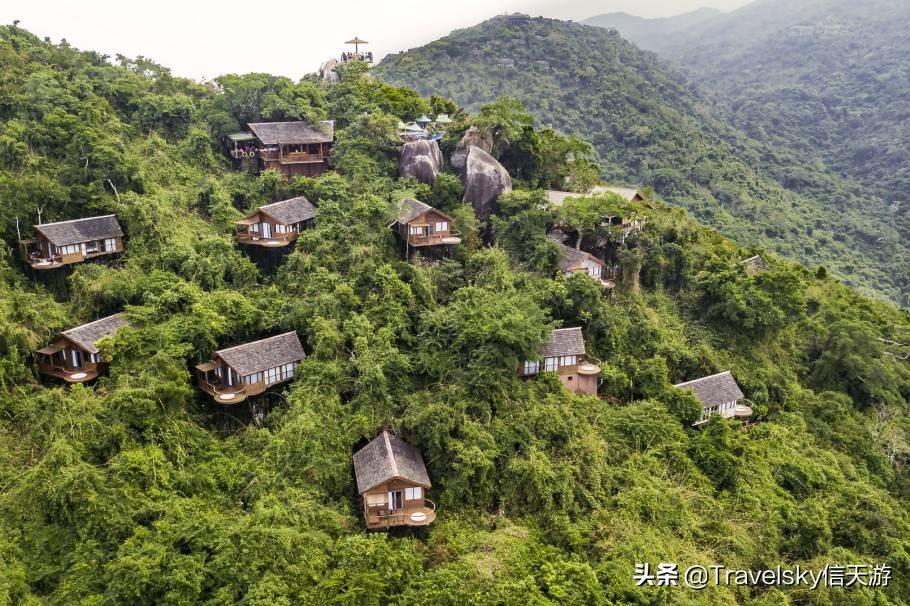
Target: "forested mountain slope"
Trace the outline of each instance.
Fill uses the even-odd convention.
[[[741,241],[760,244],[807,263],[824,265],[847,281],[904,303],[910,287],[907,271],[908,243],[893,226],[888,204],[861,188],[786,150],[757,143],[712,116],[711,104],[672,71],[663,67],[652,54],[641,51],[611,31],[545,19],[533,19],[529,25],[511,25],[496,19],[459,31],[426,46],[386,58],[373,72],[387,81],[415,87],[419,92],[444,94],[473,109],[502,95],[516,96],[524,101],[540,124],[551,124],[592,144],[608,180],[651,185],[670,202],[689,208],[700,220]]]
[[[561,276],[547,231],[555,225],[598,233],[604,212],[630,209],[612,198],[585,198],[553,210],[539,191],[521,187],[502,199],[489,223],[480,225],[450,170],[431,188],[396,176],[396,122],[443,111],[457,116],[444,140],[457,140],[468,127],[498,125],[495,153],[526,182],[559,188],[589,168],[578,143],[529,126],[532,117],[508,101],[464,117],[444,97],[431,99],[363,77],[366,66],[353,63],[333,86],[260,74],[228,75],[205,87],[175,77],[149,61],[117,60],[42,41],[17,27],[0,27],[0,194],[6,220],[0,269],[0,604],[125,604],[590,605],[667,603],[776,605],[806,603],[805,588],[636,587],[632,578],[635,562],[671,562],[759,569],[799,564],[816,570],[828,563],[889,564],[893,571],[889,587],[817,590],[810,597],[816,604],[903,604],[910,593],[910,443],[908,342],[910,321],[906,312],[863,296],[819,272],[737,244],[691,221],[684,211],[655,200],[644,233],[624,242],[584,243],[619,268],[613,297],[587,275]],[[350,457],[385,427],[423,451],[439,518],[421,534],[365,532]],[[315,179],[229,172],[227,161],[213,154],[219,136],[250,120],[336,119],[333,171]],[[190,369],[217,349],[296,329],[308,354],[292,381],[258,398],[261,424],[238,407],[218,411],[192,380]],[[29,273],[15,254],[15,216],[30,217],[38,205],[49,221],[114,211],[125,230],[125,253],[117,260],[85,263],[53,275]],[[62,329],[122,310],[131,324],[100,345],[110,370],[94,384],[66,386],[39,381],[32,353]],[[302,233],[290,254],[257,264],[232,239],[234,221],[253,207],[303,194],[317,206],[316,226]],[[602,364],[600,398],[572,395],[551,372],[523,382],[515,372],[556,326],[583,328],[589,354]],[[435,266],[407,263],[389,225],[404,192],[450,213],[463,239],[452,257]],[[718,417],[693,430],[699,403],[671,384],[731,369],[761,421],[748,429]],[[771,270],[750,274],[741,260],[762,253]]]
[[[581,23],[592,26],[615,29],[619,31],[623,38],[631,41],[641,48],[649,50],[655,50],[673,39],[673,35],[698,25],[723,14],[722,11],[712,8],[703,8],[676,16],[657,18],[645,18],[621,12],[601,14],[584,19]]]
[[[884,199],[890,211],[880,220],[895,226],[902,240],[910,238],[910,42],[910,3],[897,0],[874,0],[859,3],[842,0],[809,1],[762,0],[671,40],[666,56],[715,94],[732,123],[757,140],[789,150],[818,166],[832,170],[863,185],[869,196]]]

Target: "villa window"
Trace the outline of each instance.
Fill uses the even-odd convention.
[[[421,500],[423,497],[423,491],[422,487],[414,487],[412,488],[405,488],[405,500],[412,501],[417,500]]]
[[[545,371],[550,372],[554,372],[558,370],[558,364],[559,358],[555,357],[545,358]]]
[[[528,375],[535,374],[539,373],[540,369],[540,361],[526,361],[524,364],[524,374]]]

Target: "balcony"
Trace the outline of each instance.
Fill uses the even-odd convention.
[[[49,257],[45,257],[33,254],[26,258],[32,269],[41,270],[55,269],[61,267],[65,264],[61,255],[54,255]]]
[[[424,499],[415,503],[406,501],[403,509],[391,511],[373,507],[368,507],[365,518],[368,529],[381,529],[399,526],[409,526],[414,527],[427,526],[435,521],[436,517],[435,511],[436,507],[434,502],[428,499]]]
[[[259,157],[264,161],[269,162],[278,162],[282,164],[313,163],[323,162],[326,158],[324,154],[320,153],[293,152],[281,153],[277,150],[260,149],[258,153]]]
[[[246,231],[248,232],[237,232],[235,238],[238,243],[259,246],[274,248],[287,246],[296,240],[299,236],[299,232],[289,232],[281,234],[273,233],[271,237],[267,238],[262,237],[258,232]]]
[[[421,235],[413,234],[409,234],[407,240],[408,245],[415,247],[431,246],[438,245],[456,245],[461,242],[460,231],[453,231],[436,234],[425,234]]]
[[[243,402],[248,395],[246,386],[242,384],[230,386],[220,383],[213,383],[201,378],[199,378],[199,388],[213,397],[216,402],[220,404],[231,405]]]
[[[76,368],[68,366],[60,361],[55,359],[53,362],[42,361],[39,365],[39,370],[42,374],[60,379],[68,383],[80,383],[92,380],[99,376],[99,368],[96,363],[86,362],[80,367]]]

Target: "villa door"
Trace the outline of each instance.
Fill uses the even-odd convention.
[[[272,237],[271,224],[267,222],[261,222],[261,231],[262,237],[267,239]]]
[[[399,490],[397,491],[391,491],[388,493],[389,501],[388,499],[390,511],[397,511],[403,509],[403,492]]]
[[[72,360],[72,364],[73,368],[81,368],[82,364],[82,357],[80,351],[73,349],[75,350],[71,350]]]

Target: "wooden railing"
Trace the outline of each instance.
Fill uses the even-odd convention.
[[[408,243],[411,245],[416,246],[440,244],[446,239],[453,238],[458,238],[462,235],[460,231],[452,230],[447,232],[422,235],[408,234]]]
[[[264,243],[275,242],[285,244],[292,242],[299,236],[298,232],[273,233],[271,237],[264,237],[257,232],[247,231],[249,232],[237,232],[236,236],[236,240],[241,243]]]

